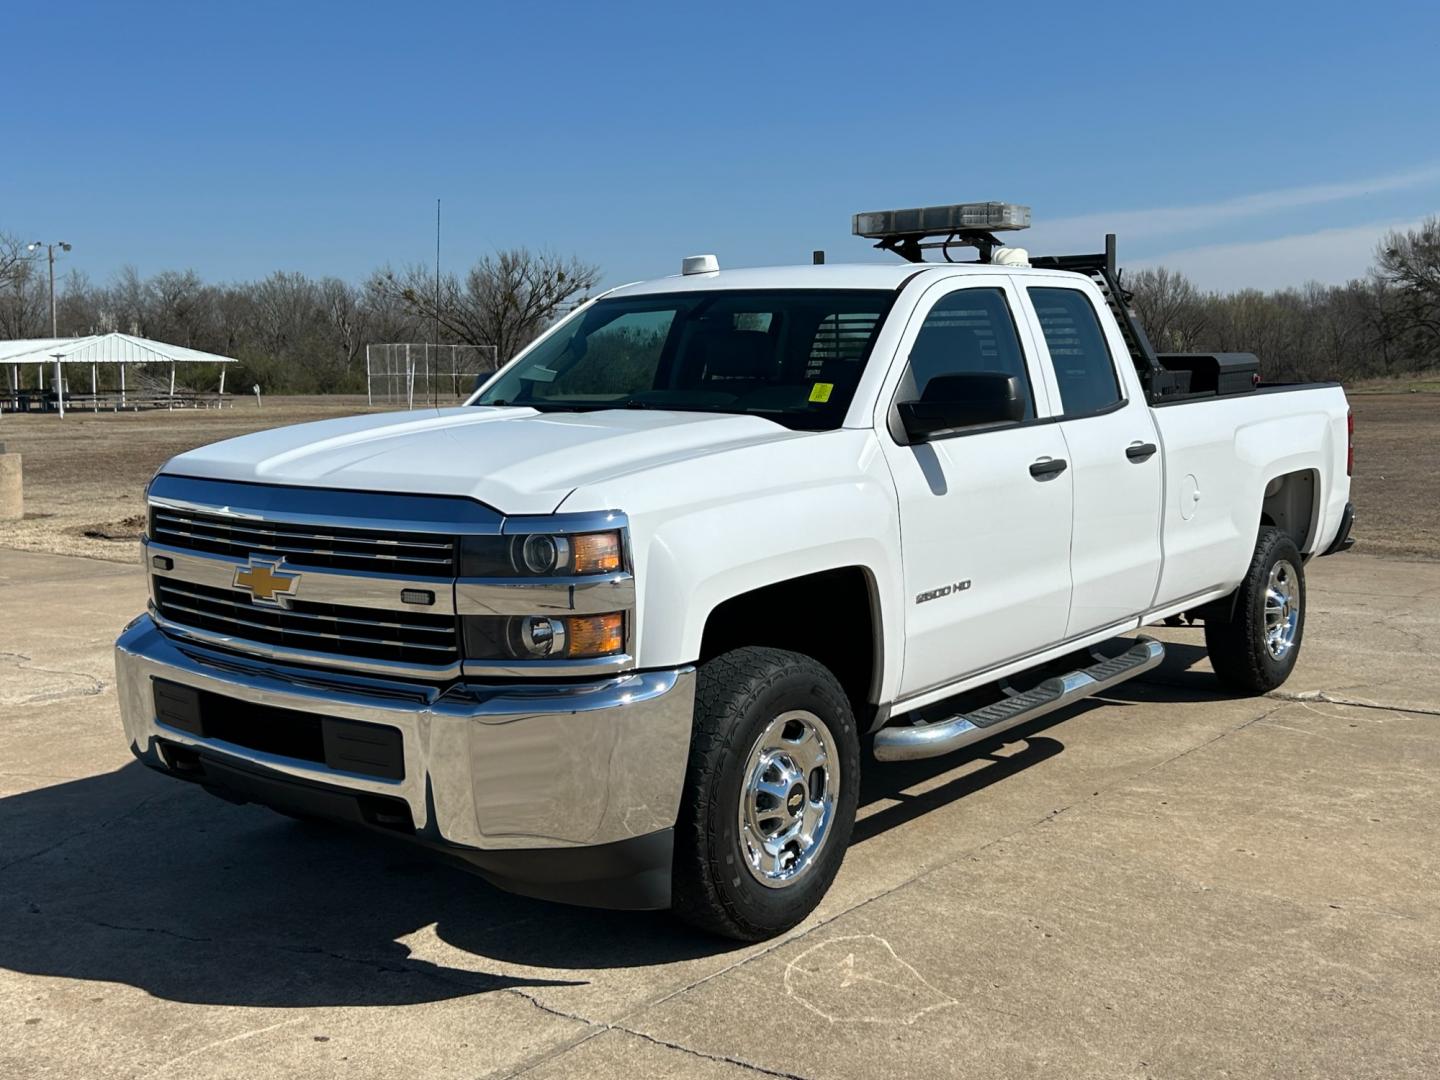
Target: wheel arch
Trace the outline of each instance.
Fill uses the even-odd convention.
[[[825,665],[843,686],[864,731],[881,699],[886,657],[880,591],[874,573],[865,565],[851,564],[798,575],[762,584],[723,598],[710,607],[704,618],[698,660],[702,662],[729,650],[747,645],[775,647],[802,653]]]
[[[1313,468],[1303,468],[1278,474],[1268,480],[1262,494],[1259,525],[1275,527],[1288,534],[1302,555],[1311,552],[1318,533],[1319,517],[1323,505],[1320,470]]]

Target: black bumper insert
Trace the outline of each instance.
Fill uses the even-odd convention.
[[[397,728],[255,704],[160,679],[154,679],[155,716],[163,725],[209,740],[216,740],[256,751],[321,764],[337,771],[389,780],[402,780],[405,774],[402,732]]]

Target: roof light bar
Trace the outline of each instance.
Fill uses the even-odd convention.
[[[857,213],[853,217],[853,235],[877,240],[905,236],[931,236],[953,232],[984,230],[989,231],[1021,230],[1030,226],[1030,206],[996,202],[982,202],[886,211]]]

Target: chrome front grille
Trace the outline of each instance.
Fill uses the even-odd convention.
[[[245,592],[157,575],[154,581],[156,611],[168,621],[207,632],[286,649],[424,667],[453,665],[459,662],[459,635],[455,615],[421,611],[379,609],[293,600],[288,607],[255,604]]]
[[[392,576],[454,578],[456,539],[442,534],[307,525],[247,519],[163,506],[152,506],[149,536],[158,544],[244,560],[253,554],[280,556],[289,566],[324,568],[353,573],[379,573]]]

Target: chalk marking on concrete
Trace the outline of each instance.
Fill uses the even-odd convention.
[[[783,978],[787,993],[807,1008],[831,1023],[898,1023],[910,1025],[928,1012],[957,1005],[958,1001],[929,983],[912,965],[900,958],[888,940],[874,934],[839,936],[813,945],[787,963]],[[803,961],[820,950],[838,951],[846,943],[859,943],[861,947],[880,945],[889,955],[888,961],[900,969],[904,982],[881,978],[866,972],[862,954],[862,966],[857,970],[855,947],[850,948],[832,970],[838,971],[840,978],[837,989],[846,990],[863,983],[875,984],[891,994],[898,1005],[904,997],[916,997],[927,991],[931,1002],[904,1015],[877,1015],[873,1013],[856,1015],[842,1015],[829,1012],[815,1003],[797,983],[803,977],[816,977],[820,970],[804,970]]]

